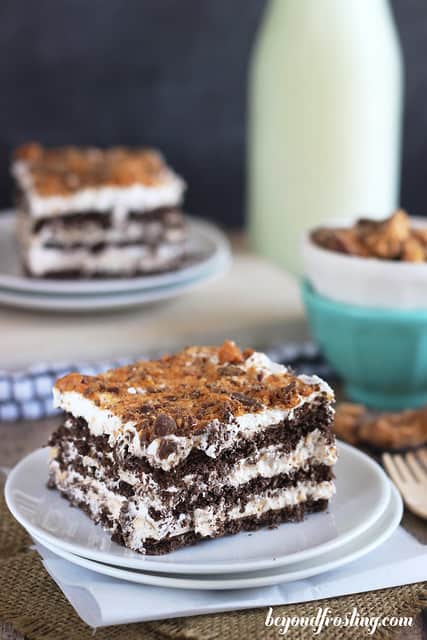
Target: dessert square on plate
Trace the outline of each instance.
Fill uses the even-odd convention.
[[[67,412],[64,423],[51,437],[51,457],[49,467],[49,485],[58,489],[74,505],[84,509],[93,520],[111,532],[113,539],[136,551],[153,554],[165,553],[201,540],[301,519],[308,513],[325,509],[335,490],[332,466],[336,461],[336,446],[333,431],[333,391],[318,377],[296,376],[285,367],[272,362],[266,355],[249,350],[241,351],[233,342],[226,342],[220,347],[191,347],[156,361],[144,361],[95,376],[72,373],[58,380],[54,387],[55,405]]]
[[[22,249],[24,268],[31,277],[102,277],[133,276],[156,273],[177,269],[186,259],[187,229],[181,207],[186,183],[165,163],[160,153],[152,149],[134,149],[118,147],[103,150],[95,148],[62,147],[46,149],[37,144],[26,144],[15,151],[12,167],[12,173],[16,182],[18,218],[18,235]]]

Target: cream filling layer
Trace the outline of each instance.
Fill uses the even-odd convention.
[[[224,507],[217,509],[210,507],[203,509],[195,509],[194,514],[194,531],[204,537],[214,536],[218,528],[218,523],[222,524],[226,522],[254,516],[259,517],[269,511],[275,511],[290,507],[296,506],[309,500],[317,501],[323,499],[329,499],[335,494],[335,485],[331,480],[318,483],[307,481],[301,481],[294,486],[283,489],[270,490],[255,496],[242,507],[239,501],[231,510]]]
[[[174,525],[170,526],[170,518],[160,521],[154,521],[145,510],[136,510],[132,524],[133,531],[129,539],[131,548],[141,551],[145,539],[151,538],[161,540],[166,537],[172,537],[188,532],[193,531],[203,537],[214,537],[225,523],[253,516],[259,517],[268,512],[296,506],[309,500],[317,501],[325,499],[329,500],[335,494],[335,484],[331,481],[316,483],[303,480],[293,487],[271,490],[256,495],[242,506],[240,499],[232,509],[223,504],[218,508],[195,509],[191,514],[181,514],[178,520],[172,519]]]
[[[303,480],[293,487],[269,490],[254,496],[242,505],[239,499],[231,509],[224,504],[214,508],[196,509],[177,518],[170,514],[155,521],[148,512],[150,507],[159,508],[155,502],[133,501],[109,491],[101,481],[85,478],[75,471],[62,471],[54,459],[49,466],[51,474],[58,488],[65,492],[71,497],[88,506],[92,515],[96,520],[106,508],[111,515],[112,521],[108,530],[115,530],[122,506],[126,502],[128,520],[123,531],[131,548],[137,550],[142,550],[146,539],[161,540],[166,537],[173,537],[191,531],[205,537],[213,537],[225,522],[253,516],[259,517],[270,510],[278,510],[298,505],[308,500],[330,499],[335,494],[335,487],[332,481],[317,483]]]
[[[61,470],[59,463],[55,460],[51,460],[49,464],[49,472],[57,488],[68,493],[71,496],[80,502],[87,504],[91,513],[95,518],[100,515],[102,510],[106,507],[113,518],[118,519],[122,504],[126,501],[125,497],[115,493],[107,488],[104,482],[99,480],[83,476],[78,472],[71,470]],[[111,527],[112,531],[115,527]]]
[[[317,429],[300,439],[295,449],[288,453],[283,451],[279,445],[273,445],[260,449],[255,459],[251,458],[245,458],[236,462],[230,473],[225,479],[225,484],[236,487],[244,484],[258,477],[269,478],[283,474],[291,474],[301,469],[306,470],[314,464],[332,466],[337,462],[337,452],[336,445],[327,442],[324,433]]]
[[[301,470],[308,470],[309,466],[318,465],[333,466],[337,460],[337,449],[335,443],[328,442],[323,431],[316,429],[300,439],[294,449],[286,453],[280,443],[261,448],[255,455],[238,460],[231,468],[229,473],[224,476],[216,474],[214,469],[209,478],[209,486],[202,482],[203,476],[196,474],[189,474],[183,477],[183,482],[188,486],[195,486],[202,491],[210,488],[228,486],[238,487],[258,477],[271,478],[277,475],[289,475]],[[132,486],[143,495],[147,496],[150,500],[160,496],[161,490],[159,485],[150,474],[142,473],[137,474],[123,469],[119,469],[117,479],[111,481],[106,470],[95,457],[86,455],[82,459],[82,464],[87,467],[96,467],[96,478],[108,482],[114,489],[119,481],[124,481]],[[75,446],[71,442],[64,451],[64,458],[68,464],[72,464],[80,456]],[[177,487],[171,486],[166,490],[170,493],[179,492]]]
[[[95,188],[85,188],[66,196],[42,196],[36,191],[31,173],[25,160],[13,163],[12,173],[27,199],[30,215],[34,218],[40,218],[86,211],[96,211],[103,212],[111,210],[118,212],[130,210],[136,210],[141,212],[164,207],[180,206],[186,186],[184,181],[174,172],[170,168],[165,169],[163,182],[154,186],[148,186],[138,183],[124,187],[106,186]]]
[[[106,273],[132,273],[136,271],[153,271],[166,268],[185,254],[186,248],[185,243],[162,243],[153,249],[145,245],[125,246],[108,246],[98,252],[93,252],[86,248],[71,249],[47,248],[40,245],[30,245],[25,255],[25,259],[30,272],[36,275],[41,275],[54,271],[76,270],[88,274],[95,273],[99,271]]]

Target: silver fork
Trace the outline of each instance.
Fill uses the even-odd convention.
[[[386,453],[382,456],[384,465],[388,473],[400,491],[407,507],[415,514],[423,518],[427,518],[427,449],[423,448],[416,452],[411,452],[404,455],[397,454],[393,455]]]

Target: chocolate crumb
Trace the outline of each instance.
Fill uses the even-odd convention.
[[[142,414],[142,415],[150,413],[152,410],[152,409],[151,405],[145,404],[138,407],[138,413]]]
[[[170,416],[166,414],[160,414],[155,420],[153,429],[156,436],[162,436],[172,434],[176,432],[177,425],[174,419]]]
[[[219,368],[218,371],[219,374],[225,376],[240,376],[244,374],[244,370],[241,368],[237,366],[233,365],[230,364]]]
[[[297,394],[298,394],[296,381],[295,380],[285,386],[281,388],[277,388],[271,392],[271,398],[272,402],[280,401],[286,403],[291,403]]]
[[[239,402],[244,405],[244,406],[253,408],[258,410],[262,408],[262,405],[257,400],[250,397],[242,393],[238,392],[234,392],[232,393],[231,394],[231,398],[238,401]]]

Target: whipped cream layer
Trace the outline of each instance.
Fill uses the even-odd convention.
[[[226,505],[219,508],[196,509],[194,513],[194,531],[204,537],[213,537],[219,528],[217,524],[253,516],[260,516],[269,511],[277,511],[289,507],[293,507],[308,501],[329,500],[335,493],[335,485],[331,480],[319,483],[308,481],[301,481],[292,487],[269,490],[253,497],[242,505],[238,499],[236,506],[229,510]]]
[[[68,195],[41,196],[37,191],[27,162],[23,161],[17,161],[12,166],[12,174],[26,197],[28,210],[31,216],[35,218],[42,218],[88,211],[95,212],[136,210],[142,212],[164,207],[179,206],[182,202],[186,184],[172,169],[167,169],[163,182],[157,185],[149,186],[139,183],[124,187],[110,186],[105,186],[94,188],[85,188]]]
[[[254,494],[250,500],[242,502],[238,500],[232,510],[225,504],[214,507],[209,507],[202,509],[196,509],[191,513],[183,514],[177,519],[172,516],[156,522],[144,508],[141,509],[135,505],[129,524],[132,533],[129,538],[130,548],[137,550],[143,550],[143,541],[149,538],[161,540],[167,536],[171,537],[192,531],[203,537],[215,537],[225,523],[253,516],[259,517],[270,511],[278,511],[288,507],[294,507],[308,501],[329,500],[335,493],[335,484],[331,481],[317,483],[309,481],[303,481],[290,488],[269,490],[260,494]]]
[[[224,484],[236,487],[246,483],[258,477],[269,478],[283,474],[292,474],[299,470],[308,470],[310,466],[317,465],[333,466],[337,460],[337,451],[335,443],[331,444],[326,438],[324,433],[316,429],[300,439],[295,449],[290,452],[284,451],[282,445],[272,445],[260,449],[256,455],[248,458],[243,458],[237,461],[231,471],[224,479]]]
[[[93,518],[97,521],[107,512],[110,517],[110,527],[103,522],[104,529],[115,531],[119,522],[130,548],[139,551],[144,550],[144,541],[149,539],[160,540],[193,531],[203,537],[214,537],[224,523],[247,517],[260,516],[269,511],[275,511],[301,504],[309,500],[313,501],[329,499],[335,494],[335,486],[331,480],[318,483],[310,481],[302,481],[291,487],[269,490],[253,496],[242,503],[239,498],[231,509],[224,503],[212,507],[200,508],[181,514],[177,518],[171,511],[156,520],[152,516],[150,507],[161,510],[163,506],[155,501],[130,500],[113,492],[101,481],[86,477],[73,470],[62,471],[54,459],[50,464],[50,474],[56,486],[74,501],[87,506]],[[123,505],[126,509],[125,519],[120,517]]]
[[[74,249],[52,248],[43,246],[38,243],[30,244],[25,253],[26,266],[33,275],[40,276],[54,272],[67,271],[78,271],[85,275],[90,275],[98,272],[108,274],[132,274],[138,272],[154,272],[164,270],[174,265],[185,255],[187,246],[185,242],[179,243],[164,242],[154,247],[143,245],[117,246],[111,245],[94,252],[90,249],[83,247]]]
[[[221,491],[224,486],[239,487],[256,478],[271,478],[278,475],[292,475],[299,471],[307,471],[314,465],[333,466],[337,460],[337,450],[335,442],[330,442],[323,431],[317,429],[300,438],[294,450],[285,451],[281,443],[260,447],[255,454],[236,460],[225,474],[221,470],[211,469],[207,483],[202,468],[201,473],[194,472],[183,476],[182,481],[186,487],[194,489],[192,498],[196,498],[198,493],[208,491]],[[131,485],[143,501],[157,501],[162,492],[162,488],[152,475],[141,471],[136,472],[118,467],[116,475],[112,476],[111,471],[98,456],[93,447],[89,448],[89,455],[81,456],[73,442],[67,442],[62,445],[62,458],[71,468],[76,462],[86,468],[95,469],[95,478],[102,481],[113,491],[118,490],[121,481]],[[181,499],[179,487],[172,481],[164,491],[168,494],[168,505],[172,506]],[[111,452],[106,455],[106,462],[113,461],[114,457]],[[53,448],[51,452],[52,459],[57,455],[57,449]]]

